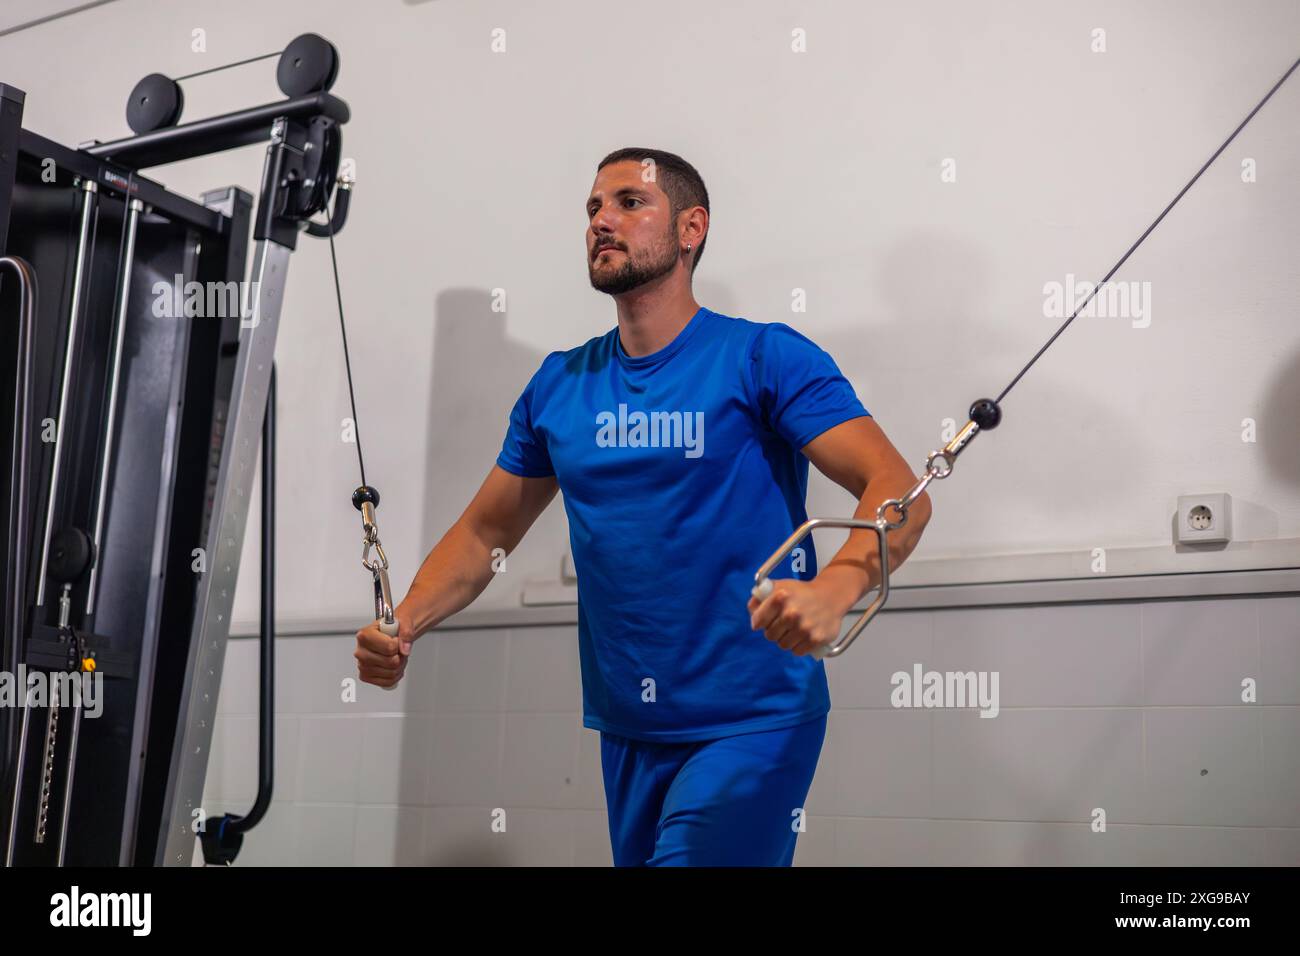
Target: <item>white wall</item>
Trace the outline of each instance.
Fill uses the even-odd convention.
[[[27,126],[66,143],[123,136],[125,95],[146,71],[177,75],[275,50],[306,29],[331,37],[343,54],[337,91],[353,107],[344,142],[360,177],[351,221],[339,241],[369,479],[382,490],[381,525],[399,592],[490,468],[514,397],[548,350],[573,346],[613,326],[611,303],[586,286],[579,207],[603,153],[630,143],[678,150],[698,166],[710,187],[715,219],[696,294],[711,309],[798,326],[831,352],[914,468],[938,445],[946,417],[962,425],[970,400],[999,391],[1060,322],[1043,317],[1044,283],[1102,274],[1295,57],[1300,8],[1287,1],[885,4],[668,1],[647,9],[597,3],[118,1],[0,39],[0,80],[28,90]],[[1300,539],[1300,443],[1294,441],[1300,393],[1300,236],[1298,83],[1284,88],[1121,273],[1151,286],[1151,326],[1139,330],[1127,319],[1080,319],[1008,398],[1003,429],[979,439],[936,493],[937,512],[917,559],[1166,544],[1177,494],[1228,490],[1241,540]],[[281,376],[281,619],[364,619],[369,586],[357,564],[359,525],[347,499],[357,480],[354,450],[339,439],[348,404],[325,246],[309,240],[294,259],[277,355]],[[555,503],[477,606],[516,606],[525,577],[556,577],[568,530]],[[188,119],[278,98],[272,60],[185,82]],[[190,195],[228,182],[256,188],[263,149],[254,147],[157,171],[157,178]],[[853,502],[815,474],[810,510],[849,514]],[[256,583],[247,572],[237,595],[236,620],[256,618]],[[792,289],[807,290],[808,312],[791,313]],[[490,312],[491,290],[506,290],[508,312]],[[790,52],[792,30],[807,30],[807,53]],[[1241,161],[1256,159],[1258,182],[1241,182]],[[1107,52],[1090,52],[1095,27],[1107,30]],[[493,29],[505,29],[507,53],[490,52]],[[1241,441],[1244,418],[1258,422],[1258,442]],[[956,159],[957,182],[940,181],[944,158]],[[255,568],[256,535],[249,534],[243,568]],[[193,30],[205,30],[206,53],[192,51]]]
[[[969,400],[999,391],[1058,324],[1043,315],[1043,284],[1105,270],[1295,57],[1300,8],[1287,2],[813,4],[664,2],[647,8],[595,3],[119,1],[0,39],[0,80],[28,90],[27,126],[65,143],[124,135],[125,94],[145,72],[180,74],[278,49],[305,29],[328,35],[343,52],[338,92],[354,109],[344,140],[360,177],[352,219],[339,242],[368,472],[385,496],[380,521],[400,589],[488,471],[516,394],[547,351],[574,346],[614,324],[610,303],[586,287],[579,209],[601,155],[624,144],[678,150],[705,174],[716,216],[696,295],[718,311],[796,325],[831,352],[907,458],[918,469],[949,416],[961,425]],[[798,863],[1300,863],[1300,606],[1294,596],[1212,600],[887,612],[864,642],[830,666],[834,709]],[[923,557],[980,559],[1003,552],[1165,546],[1177,494],[1228,490],[1242,540],[1300,539],[1298,238],[1299,86],[1291,82],[1133,259],[1122,276],[1152,283],[1152,324],[1081,319],[1009,397],[1003,429],[979,439],[936,495]],[[277,802],[241,858],[248,863],[608,863],[596,733],[581,729],[573,628],[514,627],[429,634],[396,696],[366,687],[354,706],[339,701],[339,682],[351,672],[351,636],[333,633],[280,641]],[[364,620],[370,595],[358,558],[354,450],[338,439],[348,406],[326,248],[306,242],[293,263],[277,358],[281,374],[280,620]],[[255,643],[232,641],[205,805],[243,812],[255,787]],[[887,675],[913,664],[1004,672],[1000,717],[889,708]],[[554,504],[477,608],[516,606],[523,578],[555,576],[567,533]],[[278,98],[269,61],[186,83],[188,119]],[[191,195],[228,183],[257,187],[262,151],[255,147],[159,171],[156,178]],[[236,618],[256,618],[256,513],[252,514]],[[809,510],[849,513],[848,497],[815,475]],[[491,835],[485,815],[499,805],[510,812],[508,836]],[[1086,822],[1094,806],[1107,807],[1110,832],[1094,836]],[[1259,677],[1259,703],[1240,702],[1240,680]],[[506,29],[508,53],[490,53],[491,30]],[[1093,28],[1107,29],[1107,53],[1089,52]],[[808,312],[789,311],[794,288],[808,290]],[[790,52],[794,28],[807,29],[808,53]],[[1256,159],[1259,182],[1241,183],[1240,163]],[[508,293],[506,314],[489,311],[492,289]],[[1241,441],[1242,419],[1258,421],[1259,441]],[[207,53],[191,51],[193,29],[206,30]],[[957,182],[939,179],[947,157],[957,160]]]
[[[799,865],[1142,865],[1215,866],[1300,865],[1300,596],[884,613],[845,655],[827,664],[834,707],[795,853]],[[348,635],[293,638],[279,641],[276,799],[264,823],[249,836],[239,862],[248,865],[607,865],[611,863],[597,732],[581,728],[575,628],[556,627],[436,631],[417,644],[404,682],[391,694],[364,685],[357,703],[343,703],[339,689],[352,643]],[[256,641],[231,642],[204,802],[208,813],[246,812],[256,792]],[[927,670],[999,671],[1000,713],[988,720],[973,710],[910,710],[891,707],[891,675],[919,663]],[[1242,703],[1241,680],[1257,679],[1258,702]],[[1090,828],[1097,807],[1106,811],[1106,832]],[[492,830],[496,810],[505,811],[505,832]]]

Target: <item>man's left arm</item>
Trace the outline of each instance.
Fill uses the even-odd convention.
[[[858,417],[842,423],[824,432],[805,445],[802,451],[819,470],[860,500],[853,518],[874,521],[880,504],[892,498],[900,498],[919,480],[872,417]],[[880,579],[880,564],[876,532],[857,528],[815,580],[826,581],[829,593],[838,594],[845,613],[866,593],[876,587]],[[886,534],[891,571],[898,568],[915,549],[932,514],[932,507],[928,493],[922,493],[908,509],[906,524]],[[893,521],[898,515],[892,511],[887,517]]]
[[[773,580],[773,593],[761,602],[750,598],[751,626],[782,647],[800,656],[837,639],[844,617],[860,598],[878,585],[881,574],[876,531],[855,528],[843,546],[812,581]],[[809,441],[801,450],[820,471],[860,500],[853,517],[874,522],[879,505],[890,498],[901,498],[918,480],[872,416],[861,416],[842,422]],[[886,534],[892,574],[913,552],[931,516],[932,508],[928,493],[923,493],[909,506],[906,524]]]

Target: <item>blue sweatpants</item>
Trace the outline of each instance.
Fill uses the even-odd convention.
[[[614,865],[619,866],[790,866],[793,860],[796,839],[804,815],[803,806],[813,778],[825,734],[826,716],[794,727],[684,743],[655,743],[601,732],[601,755]]]

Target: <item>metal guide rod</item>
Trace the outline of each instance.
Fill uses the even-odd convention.
[[[67,754],[64,787],[64,798],[58,844],[57,866],[64,866],[67,837],[72,799],[76,761],[82,714],[82,701],[78,694],[74,692],[74,702],[73,725]]]
[[[28,738],[32,705],[33,687],[29,684],[23,688],[24,697],[20,736],[15,766],[14,781],[7,832],[5,866],[12,868],[17,835],[17,824],[20,807]]]
[[[109,481],[112,470],[118,394],[133,263],[138,218],[144,207],[140,199],[129,199],[125,243],[120,274],[120,285],[113,334],[113,352],[111,364],[103,456],[100,470],[93,531],[91,541],[97,553],[100,548],[107,503]],[[97,559],[91,566],[85,613],[89,615],[94,611],[99,564]]]
[[[29,464],[29,428],[32,402],[37,304],[37,275],[29,262],[17,256],[0,256],[0,268],[12,270],[19,285],[18,346],[15,364],[15,407],[13,445],[13,496],[10,531],[13,548],[12,575],[12,620],[7,617],[3,626],[12,629],[13,646],[17,655],[16,669],[21,671],[21,635],[25,625],[26,563],[26,516],[28,508],[27,480]],[[12,789],[5,852],[5,865],[11,867],[14,854],[30,717],[30,687],[23,687],[24,700]]]
[[[87,179],[81,181],[82,203],[78,241],[72,286],[72,295],[59,397],[59,403],[50,487],[45,519],[40,570],[38,578],[36,606],[43,607],[50,545],[61,473],[64,444],[64,428],[67,416],[83,288],[83,282],[86,269],[86,258],[92,213],[96,207],[97,182]]]

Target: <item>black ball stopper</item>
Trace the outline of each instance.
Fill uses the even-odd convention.
[[[990,430],[997,427],[1001,420],[1001,408],[995,399],[983,398],[974,402],[970,409],[969,417],[982,430]]]
[[[362,510],[363,504],[367,502],[371,503],[373,507],[378,508],[380,500],[379,492],[372,487],[367,485],[361,485],[353,493],[352,498],[352,502],[354,506],[358,511]]]

